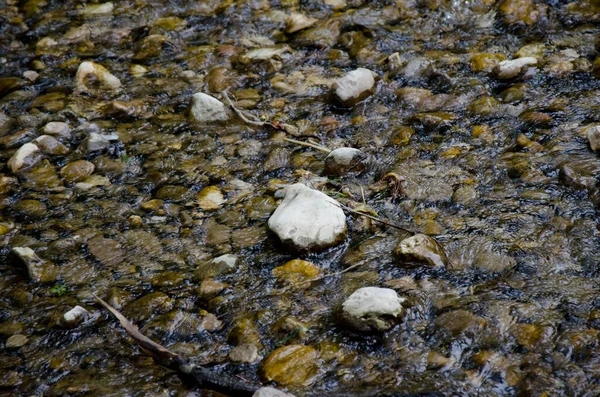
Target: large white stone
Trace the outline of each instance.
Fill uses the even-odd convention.
[[[203,123],[219,121],[226,121],[229,117],[225,105],[214,97],[203,93],[197,93],[192,96],[191,115],[197,121]]]
[[[336,201],[323,193],[299,183],[286,187],[284,199],[269,219],[268,225],[271,230],[278,235],[282,242],[302,251],[315,250],[321,250],[339,244],[345,237],[347,228],[345,214]]]
[[[84,322],[88,318],[90,314],[86,309],[78,305],[73,308],[65,313],[64,314],[61,320],[61,324],[66,328],[73,328]]]
[[[386,288],[372,287],[365,287],[357,290],[343,303],[342,307],[344,319],[352,326],[358,330],[367,332],[370,331],[385,331],[393,327],[396,322],[397,318],[403,310],[402,305],[405,299],[398,296],[394,290]]]
[[[335,82],[332,86],[332,96],[333,101],[342,106],[347,107],[351,107],[373,94],[375,83],[373,72],[364,68],[359,68],[346,74]]]
[[[498,79],[504,80],[513,78],[519,75],[524,67],[536,65],[537,63],[537,59],[533,57],[523,57],[515,59],[503,61],[498,64],[494,69],[494,73]]]
[[[42,155],[38,146],[32,143],[26,143],[17,150],[12,157],[8,160],[7,164],[13,173],[17,173],[20,169],[29,167],[34,165],[42,159]]]

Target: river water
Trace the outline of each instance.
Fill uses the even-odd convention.
[[[44,0],[1,0],[0,17],[0,395],[97,396],[215,396],[153,362],[130,339],[93,297],[93,292],[109,301],[151,338],[195,362],[244,379],[285,388],[298,395],[375,395],[600,396],[600,244],[598,218],[600,160],[587,139],[600,127],[599,1],[483,0],[364,1],[360,0],[117,1],[110,3]],[[267,220],[279,203],[281,187],[298,181],[318,189],[350,207],[360,207],[392,223],[434,237],[449,254],[445,268],[405,263],[392,253],[407,233],[350,213],[346,241],[321,253],[294,253],[267,229]],[[391,288],[406,299],[403,317],[389,332],[370,334],[353,331],[340,320],[340,304],[356,289],[367,286]],[[192,95],[201,91],[222,100],[224,89],[247,115],[296,127],[287,131],[249,125],[231,113],[228,121],[197,125],[189,114]],[[334,80],[360,66],[377,74],[375,93],[350,109],[334,107],[328,94]],[[330,177],[323,174],[324,152],[281,139],[285,137],[330,148],[355,147],[370,157],[365,171]],[[8,161],[20,148],[44,135],[42,153],[31,166],[15,170]],[[76,72],[85,61],[97,63],[121,81],[113,90],[97,76],[77,85]],[[531,56],[535,63],[502,80],[494,69],[500,61]],[[37,263],[30,273],[15,253],[15,248],[32,249]],[[293,359],[268,366],[267,356],[289,345]],[[89,312],[79,321],[66,325],[62,315],[78,305]],[[404,178],[402,192],[394,191],[384,176],[390,172]],[[64,122],[70,131],[50,129],[49,122]],[[279,267],[297,258],[305,268]],[[289,17],[299,21],[298,31],[290,32]],[[225,254],[228,264],[209,262]]]

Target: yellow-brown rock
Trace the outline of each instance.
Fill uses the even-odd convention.
[[[316,361],[318,357],[318,351],[310,346],[296,345],[289,345],[277,349],[270,354],[263,362],[261,366],[260,373],[261,377],[266,381],[273,381],[285,386],[309,386],[315,381],[318,368]]]
[[[290,261],[285,264],[274,269],[273,274],[281,281],[287,284],[297,284],[313,278],[319,275],[320,269],[318,266],[308,261],[296,259]]]

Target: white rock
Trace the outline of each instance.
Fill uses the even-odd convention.
[[[17,173],[20,169],[29,167],[34,165],[42,159],[42,155],[38,146],[32,143],[26,143],[17,150],[12,157],[8,160],[7,164],[13,173]]]
[[[37,80],[39,76],[39,75],[37,72],[30,70],[23,72],[23,77],[24,77],[33,82]]]
[[[533,57],[523,57],[515,59],[503,61],[498,64],[493,70],[496,77],[503,80],[513,78],[520,74],[524,67],[536,65],[537,63],[537,59]]]
[[[309,188],[303,184],[297,183],[286,188],[284,199],[269,219],[268,226],[284,243],[289,244],[297,250],[321,250],[335,245],[341,242],[345,237],[347,229],[345,214],[336,201],[323,193]]]
[[[591,150],[596,151],[600,149],[600,126],[594,126],[596,127],[592,127],[587,130],[587,136],[590,144]]]
[[[71,136],[70,132],[70,128],[68,124],[63,122],[49,122],[44,126],[43,130],[44,134],[49,135],[60,138],[70,138]]]
[[[230,272],[235,272],[237,268],[239,263],[239,259],[236,255],[230,254],[226,254],[213,259],[212,259],[211,263],[220,266],[223,274],[232,273]]]
[[[365,166],[364,160],[365,158],[364,154],[359,150],[354,148],[344,147],[332,150],[325,159],[325,173],[329,175],[339,176],[340,175],[351,172],[360,172],[364,170]]]
[[[76,74],[76,87],[78,91],[87,91],[87,87],[85,84],[85,79],[90,75],[95,76],[99,81],[110,89],[117,90],[121,87],[121,83],[119,79],[102,66],[93,62],[85,61],[80,64]]]
[[[286,33],[293,33],[310,27],[316,23],[318,19],[310,17],[300,13],[292,12],[286,19]]]
[[[375,83],[373,72],[364,68],[359,68],[346,74],[341,78],[336,80],[332,86],[332,100],[336,103],[344,107],[351,107],[373,94]]]
[[[73,328],[82,323],[89,317],[90,313],[86,309],[82,307],[77,305],[72,309],[67,312],[62,316],[61,323],[65,328]]]
[[[192,98],[191,114],[195,120],[202,123],[220,121],[226,121],[229,117],[227,110],[224,104],[212,96],[202,93],[195,93]]]
[[[365,287],[357,290],[343,303],[342,307],[344,319],[352,326],[361,331],[385,331],[393,327],[397,318],[402,313],[402,303],[406,300],[398,295],[394,290],[386,288],[370,287]]]
[[[272,387],[263,387],[259,389],[251,396],[254,397],[295,397],[293,394],[287,393]]]

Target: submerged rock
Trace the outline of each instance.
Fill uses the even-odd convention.
[[[306,286],[309,284],[302,283],[315,277],[320,274],[320,268],[316,265],[308,261],[297,259],[288,262],[283,265],[273,269],[273,274],[281,281],[287,284],[295,285],[301,283]]]
[[[358,149],[345,147],[332,150],[325,160],[325,173],[334,176],[339,176],[350,173],[361,173],[365,168],[366,155]]]
[[[80,306],[76,306],[64,314],[61,319],[61,325],[65,328],[73,328],[79,325],[85,321],[91,314],[84,308]]]
[[[433,267],[445,267],[448,262],[447,256],[443,247],[434,239],[426,235],[418,234],[401,241],[395,249],[395,254],[399,256],[402,260],[409,262],[414,262],[427,265]]]
[[[32,143],[26,143],[18,149],[16,153],[8,160],[7,164],[13,173],[15,173],[22,169],[31,167],[39,162],[43,157],[40,151],[38,146]]]
[[[194,120],[201,123],[204,123],[220,121],[226,121],[229,117],[227,110],[224,104],[212,96],[202,93],[195,93],[192,98],[192,103],[190,113]]]
[[[15,247],[11,250],[26,266],[29,276],[34,282],[45,283],[55,282],[57,278],[57,272],[54,264],[41,258],[29,247]]]
[[[208,186],[203,188],[198,195],[198,203],[201,209],[206,211],[213,210],[219,210],[225,201],[223,194],[220,189],[216,186]]]
[[[522,72],[525,67],[536,65],[537,63],[537,59],[533,57],[523,57],[515,59],[503,61],[498,64],[493,70],[494,74],[498,79],[505,80],[511,79],[516,77]]]
[[[60,173],[66,183],[71,183],[80,182],[88,178],[94,171],[95,167],[93,163],[83,160],[77,160],[70,163],[61,168]]]
[[[230,254],[226,254],[215,258],[208,262],[199,265],[196,270],[195,275],[197,279],[201,280],[212,277],[229,274],[235,272],[239,264],[239,259],[236,255]]]
[[[53,137],[49,135],[42,135],[33,141],[38,147],[42,152],[48,155],[65,155],[69,153],[69,149]]]
[[[385,331],[391,329],[397,321],[398,317],[402,312],[402,303],[406,300],[398,295],[393,289],[373,287],[365,287],[357,290],[343,303],[342,307],[344,320],[350,325],[358,330],[367,332],[372,331]]]
[[[260,372],[261,377],[266,381],[273,381],[286,386],[310,386],[316,379],[318,368],[317,362],[318,354],[317,350],[309,346],[297,345],[289,345],[277,349],[270,354],[261,365]]]
[[[309,188],[299,183],[287,187],[285,191],[285,198],[269,219],[268,225],[271,230],[278,235],[282,242],[302,251],[321,250],[337,245],[345,238],[347,229],[345,214],[336,201],[323,193]]]
[[[346,74],[342,77],[336,80],[332,86],[330,95],[333,102],[343,107],[352,107],[361,101],[365,99],[374,93],[375,81],[373,74],[370,70],[363,68],[359,68]]]
[[[258,348],[253,344],[242,344],[235,347],[229,352],[229,358],[232,362],[241,363],[248,363],[250,364],[256,362],[258,359]]]

